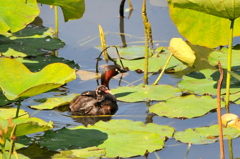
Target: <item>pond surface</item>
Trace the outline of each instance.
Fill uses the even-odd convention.
[[[86,0],[86,10],[82,18],[65,23],[60,12],[59,38],[65,42],[66,46],[58,51],[59,56],[74,61],[79,64],[82,70],[95,71],[96,58],[100,52],[96,47],[100,45],[98,28],[98,24],[101,25],[106,34],[107,45],[123,45],[119,33],[119,5],[120,1],[106,0],[97,1],[95,0]],[[209,113],[202,117],[184,120],[167,118],[158,116],[154,116],[148,112],[148,106],[145,102],[131,103],[118,102],[119,109],[112,119],[127,119],[135,121],[141,121],[147,123],[153,123],[172,126],[178,131],[196,127],[209,126],[217,123],[217,116],[216,112]],[[79,121],[71,117],[67,110],[45,110],[37,111],[27,107],[32,104],[32,98],[37,98],[47,96],[59,95],[62,93],[80,93],[86,90],[94,90],[97,85],[96,80],[83,81],[78,77],[77,79],[68,83],[63,87],[62,92],[51,92],[42,94],[28,99],[23,102],[21,108],[25,109],[32,116],[40,118],[48,122],[50,120],[54,122],[54,131],[64,127],[72,127],[82,125]],[[163,0],[149,0],[147,3],[147,14],[152,26],[154,45],[155,49],[159,46],[167,46],[171,38],[176,37],[181,37],[171,20],[168,13],[167,3]],[[185,158],[186,154],[188,159],[199,159],[197,158],[208,159],[219,158],[219,143],[204,145],[191,145],[188,156],[187,153],[188,145],[170,138],[166,143],[163,149],[155,153],[151,153],[148,158],[153,159],[159,157],[163,159],[168,159]],[[126,37],[127,46],[136,45],[144,46],[144,34],[141,13],[141,9],[142,1],[138,0],[132,0],[134,10],[130,18],[127,18],[129,12],[125,12],[124,25],[125,33],[131,35]],[[47,27],[54,27],[54,15],[53,10],[50,10],[48,6],[42,5],[40,17],[43,21],[43,25]],[[135,82],[134,86],[144,82],[138,79],[143,78],[143,74],[138,74],[132,71],[130,71],[121,83],[121,86],[129,85],[129,83]],[[232,144],[233,146],[233,157],[228,151],[228,143],[225,139],[225,150],[227,158],[234,158],[240,157],[240,152],[238,151],[240,147],[240,139],[234,139]],[[180,79],[166,73],[158,84],[168,84],[176,86]],[[230,111],[240,116],[240,109],[238,105],[231,104]],[[110,82],[110,88],[114,88],[118,87],[119,79],[112,79]],[[150,85],[154,82],[158,75],[152,75],[149,80]],[[44,134],[42,133],[30,135],[33,139]],[[100,64],[106,64],[103,60]],[[133,158],[145,158],[141,156]],[[126,1],[125,8],[128,6]],[[153,101],[150,105],[154,104]]]

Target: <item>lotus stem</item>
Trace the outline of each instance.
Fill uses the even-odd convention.
[[[145,55],[144,70],[144,84],[148,84],[148,67],[149,51],[148,37],[148,33],[147,24],[148,22],[146,10],[146,0],[143,0],[142,11],[142,16],[144,28],[145,38]]]
[[[13,139],[15,135],[16,125],[14,125],[14,126],[11,133],[10,138],[11,139],[9,152],[8,157],[8,159],[10,159],[13,152],[16,154],[15,149],[15,140]]]
[[[21,98],[19,98],[18,103],[17,109],[16,113],[15,118],[18,118],[20,108],[21,104]]]
[[[58,22],[59,22],[58,13],[58,6],[54,6],[55,22],[55,37],[58,38],[59,27]]]
[[[229,100],[230,88],[231,78],[230,71],[231,73],[232,57],[232,49],[233,37],[234,21],[235,20],[231,20],[230,31],[229,41],[228,48],[228,59],[227,64],[228,62],[227,69],[226,85],[226,99],[225,103],[226,101],[225,105],[227,113],[229,112],[229,108],[228,110],[229,104]]]
[[[220,158],[223,159],[225,158],[224,152],[224,148],[223,133],[222,125],[221,116],[221,91],[222,83],[224,75],[224,74],[221,63],[220,62],[219,60],[218,62],[218,67],[220,74],[219,81],[218,79],[217,94],[217,111],[218,121],[219,131],[219,135],[220,143],[219,141],[220,147]]]
[[[164,66],[165,67],[163,67],[161,72],[156,80],[153,85],[157,85],[160,80],[162,76],[165,71],[166,68],[168,64],[171,59],[171,57],[174,55],[171,53],[166,62]]]

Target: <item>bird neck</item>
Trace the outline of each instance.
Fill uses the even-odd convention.
[[[107,72],[103,72],[101,76],[101,84],[109,88],[109,82],[112,77],[116,75],[115,71],[105,71]]]

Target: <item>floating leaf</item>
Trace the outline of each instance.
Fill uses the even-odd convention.
[[[208,144],[216,142],[218,139],[219,134],[219,130],[218,125],[211,125],[213,126],[205,127],[200,127],[193,129],[190,128],[185,130],[186,131],[181,131],[177,132],[174,134],[174,138],[179,141],[184,143],[201,144]],[[234,128],[223,128],[223,133],[224,137],[229,138],[235,138],[239,136],[240,136],[240,131]]]
[[[230,20],[228,19],[222,18],[212,15],[204,13],[199,11],[188,9],[176,7],[173,6],[171,2],[177,2],[174,0],[170,0],[172,1],[168,3],[169,5],[170,15],[172,20],[177,27],[180,34],[182,35],[189,41],[193,44],[197,45],[206,46],[212,48],[213,48],[217,47],[221,45],[223,46],[228,45],[229,38],[228,40],[228,38],[230,34]],[[235,37],[240,35],[240,18],[239,18],[235,20],[234,25],[234,32],[233,36]],[[221,10],[217,13],[222,14]],[[199,0],[205,3],[206,3],[206,1]],[[190,3],[194,1],[188,1]],[[215,7],[216,10],[219,7]],[[210,0],[207,2],[212,2]],[[180,2],[184,2],[182,1],[177,1]],[[218,1],[219,3],[222,1]],[[216,2],[215,0],[213,1]],[[207,34],[207,39],[206,37]]]
[[[62,48],[62,47],[66,44],[59,39],[55,38],[52,37],[54,33],[51,28],[47,28],[40,26],[36,26],[30,25],[24,29],[13,34],[1,35],[0,36],[0,41],[2,41],[0,51],[4,56],[11,57],[21,57],[30,56],[28,55],[34,56],[55,50]]]
[[[181,90],[175,87],[168,85],[145,85],[141,84],[137,86],[132,86],[120,87],[113,89],[111,89],[111,92],[116,96],[118,100],[128,102],[133,102],[151,100],[157,100],[155,101],[165,100],[170,98],[175,97],[181,94]]]
[[[26,2],[22,0],[16,0],[12,1],[0,0],[1,7],[0,8],[0,34],[3,34],[9,32],[7,31],[15,32],[19,30],[24,28],[24,27],[35,19],[35,17],[37,17],[40,12],[38,5],[36,0],[27,0],[27,2]]]
[[[208,59],[209,63],[215,66],[217,65],[218,61],[220,61],[223,68],[227,68],[227,63],[228,65],[227,60],[228,52],[227,48],[223,47],[221,50],[217,50],[213,52],[210,54]],[[240,50],[234,50],[233,48],[232,53],[232,59],[235,59],[233,60],[232,61],[231,65],[234,69],[234,67],[239,67],[240,59],[239,55],[240,51]]]
[[[168,49],[164,48],[161,53],[153,55],[153,56],[149,58],[149,62],[148,71],[151,72],[156,72],[160,70],[161,70],[168,58],[170,54],[170,52]],[[129,69],[134,71],[135,70],[139,69],[144,70],[144,59],[126,60],[122,59],[124,66],[128,66]],[[174,69],[175,71],[179,71],[183,70],[187,68],[188,67],[174,57],[172,57],[167,67],[167,69]],[[117,62],[118,63],[120,64],[120,62],[118,59]]]
[[[10,118],[14,118],[16,115],[17,108],[0,108],[0,118],[5,119],[6,119],[6,120]],[[29,114],[25,111],[21,109],[20,108],[18,115],[19,117],[17,118],[28,118],[29,116]]]
[[[60,6],[63,12],[65,22],[70,21],[68,20],[78,19],[82,17],[85,11],[85,1],[83,0],[66,0],[68,1],[62,0],[38,0],[38,3],[47,4],[49,5]]]
[[[40,72],[34,73],[30,72],[23,64],[13,59],[5,58],[0,58],[0,71],[1,69],[0,78],[0,86],[3,91],[4,95],[9,99],[12,100],[16,99],[20,97],[24,97],[33,96],[58,87],[76,78],[75,71],[66,65],[67,64],[57,63],[51,64],[43,68]]]
[[[149,108],[149,111],[156,114],[160,116],[165,116],[169,118],[192,118],[202,116],[209,112],[211,110],[216,109],[216,106],[217,100],[209,96],[204,96],[198,97],[194,95],[187,95],[189,96],[178,97],[169,99],[165,102],[161,102],[153,105]],[[222,106],[224,106],[224,103],[222,103]]]
[[[56,150],[63,149],[74,149],[71,147],[80,147],[82,148],[96,146],[101,149],[105,149],[106,153],[105,157],[110,158],[118,156],[121,157],[129,157],[139,155],[144,155],[146,151],[152,152],[162,148],[164,144],[165,136],[171,137],[174,131],[174,129],[168,126],[159,125],[151,123],[146,125],[141,122],[135,122],[128,120],[112,120],[109,122],[105,122],[101,121],[95,124],[94,126],[88,125],[88,127],[82,126],[75,127],[70,130],[64,128],[60,130],[56,133],[51,131],[46,132],[44,136],[39,141],[41,146],[45,146],[50,149]],[[78,140],[75,139],[78,138]]]
[[[54,55],[39,55],[35,57],[31,56],[30,58],[14,58],[18,61],[19,61],[25,65],[29,70],[33,72],[37,72],[49,64],[56,63],[62,63],[66,64],[70,67],[74,69],[78,69],[80,68],[78,64],[73,61],[68,60],[60,57],[58,57]]]
[[[101,149],[96,147],[88,147],[90,148],[78,149],[68,150],[64,151],[60,151],[60,154],[55,154],[52,158],[52,159],[67,158],[72,158],[73,156],[76,157],[87,158],[96,159],[94,158],[98,159],[105,155],[106,154],[105,149]]]
[[[217,89],[217,82],[219,78],[219,71],[210,69],[206,69],[198,72],[193,72],[184,76],[183,75],[183,80],[179,82],[178,87],[184,91],[185,91],[197,94],[207,94],[216,95]],[[239,91],[240,91],[239,85],[238,82],[232,82],[231,85],[231,93],[235,93]],[[226,83],[224,79],[223,81],[222,90],[222,94],[226,92]]]
[[[73,99],[73,98],[77,96],[79,94],[68,94],[70,95],[57,97],[47,98],[42,99],[34,100],[39,102],[43,104],[35,105],[30,106],[30,108],[39,109],[39,110],[48,109],[52,109],[56,107],[59,107],[60,106],[69,104]]]
[[[192,67],[196,58],[196,55],[195,57],[194,52],[185,41],[182,40],[182,38],[172,38],[169,45],[169,49],[170,51],[173,55],[174,56],[181,61],[187,65],[191,67]]]
[[[83,70],[79,70],[75,73],[80,77],[81,80],[88,80],[95,79],[99,77],[96,73],[88,71]]]

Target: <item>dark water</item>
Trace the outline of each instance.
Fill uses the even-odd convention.
[[[94,71],[96,59],[100,51],[94,48],[100,44],[98,36],[98,24],[101,25],[106,34],[107,45],[123,45],[119,33],[119,12],[118,10],[120,1],[112,0],[86,0],[86,10],[83,18],[65,23],[60,12],[59,38],[67,44],[64,48],[59,50],[59,56],[68,59],[73,60],[79,64],[82,70]],[[148,112],[148,107],[145,102],[131,103],[118,102],[119,109],[112,119],[128,119],[136,121],[141,121],[147,123],[151,122],[163,125],[168,125],[174,127],[177,131],[181,131],[190,128],[212,125],[217,123],[217,113],[207,113],[204,117],[184,120],[174,119],[156,116],[152,117]],[[164,0],[151,0],[147,2],[147,14],[153,30],[153,36],[155,48],[158,46],[168,46],[169,40],[174,37],[181,37],[176,28],[169,18],[167,4]],[[144,46],[143,37],[144,37],[143,26],[141,16],[141,9],[142,1],[138,0],[132,0],[134,10],[130,19],[125,18],[124,23],[125,33],[133,36],[126,36],[127,46],[136,45],[140,45]],[[26,107],[32,104],[32,98],[23,102],[22,108],[29,112],[31,116],[37,117],[47,121],[53,121],[55,130],[65,127],[73,127],[81,124],[72,118],[67,111],[51,110],[52,111],[45,110],[37,111]],[[188,145],[177,141],[172,138],[166,142],[165,147],[161,150],[150,154],[148,158],[152,159],[157,158],[156,155],[163,159],[174,159],[185,158]],[[212,159],[219,158],[219,143],[218,142],[208,145],[192,145],[187,158],[190,159]],[[69,83],[64,87],[71,93],[80,93],[86,90],[93,90],[97,85],[96,80],[83,81],[79,78]],[[49,27],[54,27],[54,16],[53,11],[47,6],[42,5],[40,17],[43,19],[43,25]],[[128,76],[124,77],[125,82],[120,83],[123,86],[140,79],[143,75],[130,72]],[[159,84],[170,84],[176,86],[177,82],[181,80],[165,74]],[[240,139],[233,139],[233,158],[240,157],[240,152],[238,151],[240,147]],[[240,115],[240,110],[238,105],[232,105],[230,111]],[[118,80],[114,79],[110,83],[110,88],[114,88],[118,87]],[[36,97],[48,96],[60,94],[59,92],[41,94]],[[158,75],[152,75],[148,83],[154,82]],[[227,141],[225,141],[226,153],[226,158],[230,158],[228,154]],[[44,133],[38,133],[29,136],[36,137]],[[142,80],[133,84],[136,85],[143,82]],[[127,2],[124,7],[127,8]],[[143,157],[134,157],[137,158],[145,158]],[[125,13],[126,17],[129,14]]]

